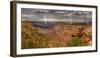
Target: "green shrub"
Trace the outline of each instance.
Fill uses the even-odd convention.
[[[67,46],[83,46],[87,45],[87,42],[86,44],[84,38],[74,37],[67,43]]]

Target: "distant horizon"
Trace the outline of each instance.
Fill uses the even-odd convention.
[[[21,15],[22,13],[21,18],[22,16],[22,21],[45,21],[50,22],[48,21],[53,22],[57,22],[55,21],[60,22],[58,21],[64,22],[62,21],[71,22],[78,22],[76,23],[80,22],[84,22],[82,23],[87,22],[92,22],[92,12],[90,11],[84,11],[70,10],[52,10],[48,9],[50,10],[46,9],[40,9],[26,8],[22,8],[21,11]]]

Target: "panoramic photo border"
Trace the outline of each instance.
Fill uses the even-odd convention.
[[[82,5],[66,4],[61,4],[51,3],[35,2],[16,1],[12,1],[11,4],[11,56],[15,57],[20,56],[32,56],[47,55],[62,54],[75,53],[90,52],[96,52],[97,50],[97,6],[86,5]],[[92,26],[93,31],[92,29],[93,33],[92,34],[94,39],[93,40],[93,45],[92,47],[88,46],[89,47],[85,46],[87,47],[83,46],[85,47],[75,47],[59,48],[51,48],[47,49],[49,48],[37,49],[21,49],[21,8],[31,8],[46,9],[54,9],[54,10],[56,9],[63,10],[61,9],[66,10],[73,10],[71,9],[76,10],[76,9],[78,10],[85,11],[83,10],[87,11],[91,11],[93,12],[92,19],[93,24],[92,22],[93,28]]]

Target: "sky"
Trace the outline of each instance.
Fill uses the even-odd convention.
[[[72,23],[73,22],[85,22],[92,21],[92,12],[90,11],[84,11],[70,10],[57,10],[45,9],[41,9],[27,8],[21,8],[21,11],[22,21],[64,21],[69,22],[71,18]]]

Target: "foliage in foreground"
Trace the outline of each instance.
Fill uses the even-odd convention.
[[[35,30],[31,30],[31,33],[30,33],[23,31],[22,34],[22,47],[23,49],[30,48],[46,48],[55,47],[59,47],[63,46],[63,43],[58,40],[48,36],[47,34],[47,36],[42,34],[40,34],[36,31],[38,30],[33,29]]]
[[[82,38],[75,37],[71,39],[67,44],[67,46],[71,46],[69,47],[73,46],[71,47],[78,46],[86,46],[88,44],[86,44],[84,39]]]

